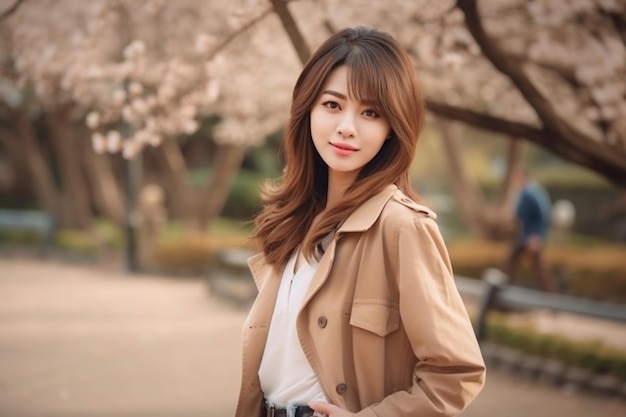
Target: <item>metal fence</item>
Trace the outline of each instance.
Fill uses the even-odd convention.
[[[487,269],[481,280],[460,276],[455,276],[455,280],[458,290],[464,298],[470,298],[478,301],[479,305],[478,313],[475,323],[477,337],[482,341],[485,337],[487,316],[489,312],[495,309],[502,309],[510,311],[521,311],[537,309],[571,313],[583,316],[622,323],[626,323],[626,305],[599,301],[555,293],[548,293],[536,290],[507,285],[508,280],[505,274],[496,269]],[[214,284],[216,292],[220,292],[219,277],[223,275],[225,279],[232,284],[233,279],[242,283],[247,283],[249,288],[236,288],[237,294],[233,293],[241,304],[249,303],[257,293],[250,275],[246,260],[252,253],[244,250],[228,250],[218,254],[214,267],[211,280]]]
[[[487,314],[495,308],[510,310],[527,310],[538,309],[565,312],[588,317],[618,322],[626,323],[626,306],[618,304],[587,299],[561,294],[546,292],[506,285],[508,280],[505,274],[496,269],[488,269],[480,280],[459,276],[455,277],[458,290],[464,297],[471,297],[479,301],[480,305],[475,325],[477,335],[480,341],[485,338]]]

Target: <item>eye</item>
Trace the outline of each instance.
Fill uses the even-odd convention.
[[[373,118],[377,118],[381,116],[374,110],[370,109],[366,110],[363,113],[365,116]]]
[[[321,104],[324,106],[330,109],[339,109],[339,105],[337,102],[331,101],[327,101]]]

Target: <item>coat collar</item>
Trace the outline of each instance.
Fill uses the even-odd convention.
[[[258,290],[261,290],[263,284],[266,280],[264,279],[267,272],[274,272],[273,268],[267,262],[263,252],[261,251],[248,259],[247,261],[249,268]]]
[[[338,230],[338,234],[345,232],[361,232],[367,230],[373,225],[380,215],[383,209],[388,202],[398,190],[398,188],[394,183],[387,186],[379,193],[368,200],[355,210],[342,224]]]
[[[423,205],[414,202],[406,197],[398,188],[395,184],[389,184],[380,192],[372,197],[355,210],[339,227],[335,236],[336,237],[345,232],[362,232],[370,229],[379,217],[388,201],[395,197],[400,203],[417,211],[423,212],[436,219],[436,214]],[[267,263],[262,251],[248,260],[248,264],[259,290],[265,280],[261,278],[264,272],[272,267]]]

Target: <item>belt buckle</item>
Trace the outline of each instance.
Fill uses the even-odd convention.
[[[307,406],[298,406],[295,411],[295,417],[309,417],[314,416],[314,411]]]

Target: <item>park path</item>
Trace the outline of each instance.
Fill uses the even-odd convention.
[[[0,257],[0,417],[227,417],[232,415],[239,385],[240,357],[239,334],[246,313],[211,295],[202,280],[126,274],[118,269],[64,264],[53,260],[45,261],[20,258]],[[546,384],[534,382],[508,372],[496,369],[490,371],[484,391],[462,417],[611,417],[626,416],[626,400],[585,392],[567,392]]]

